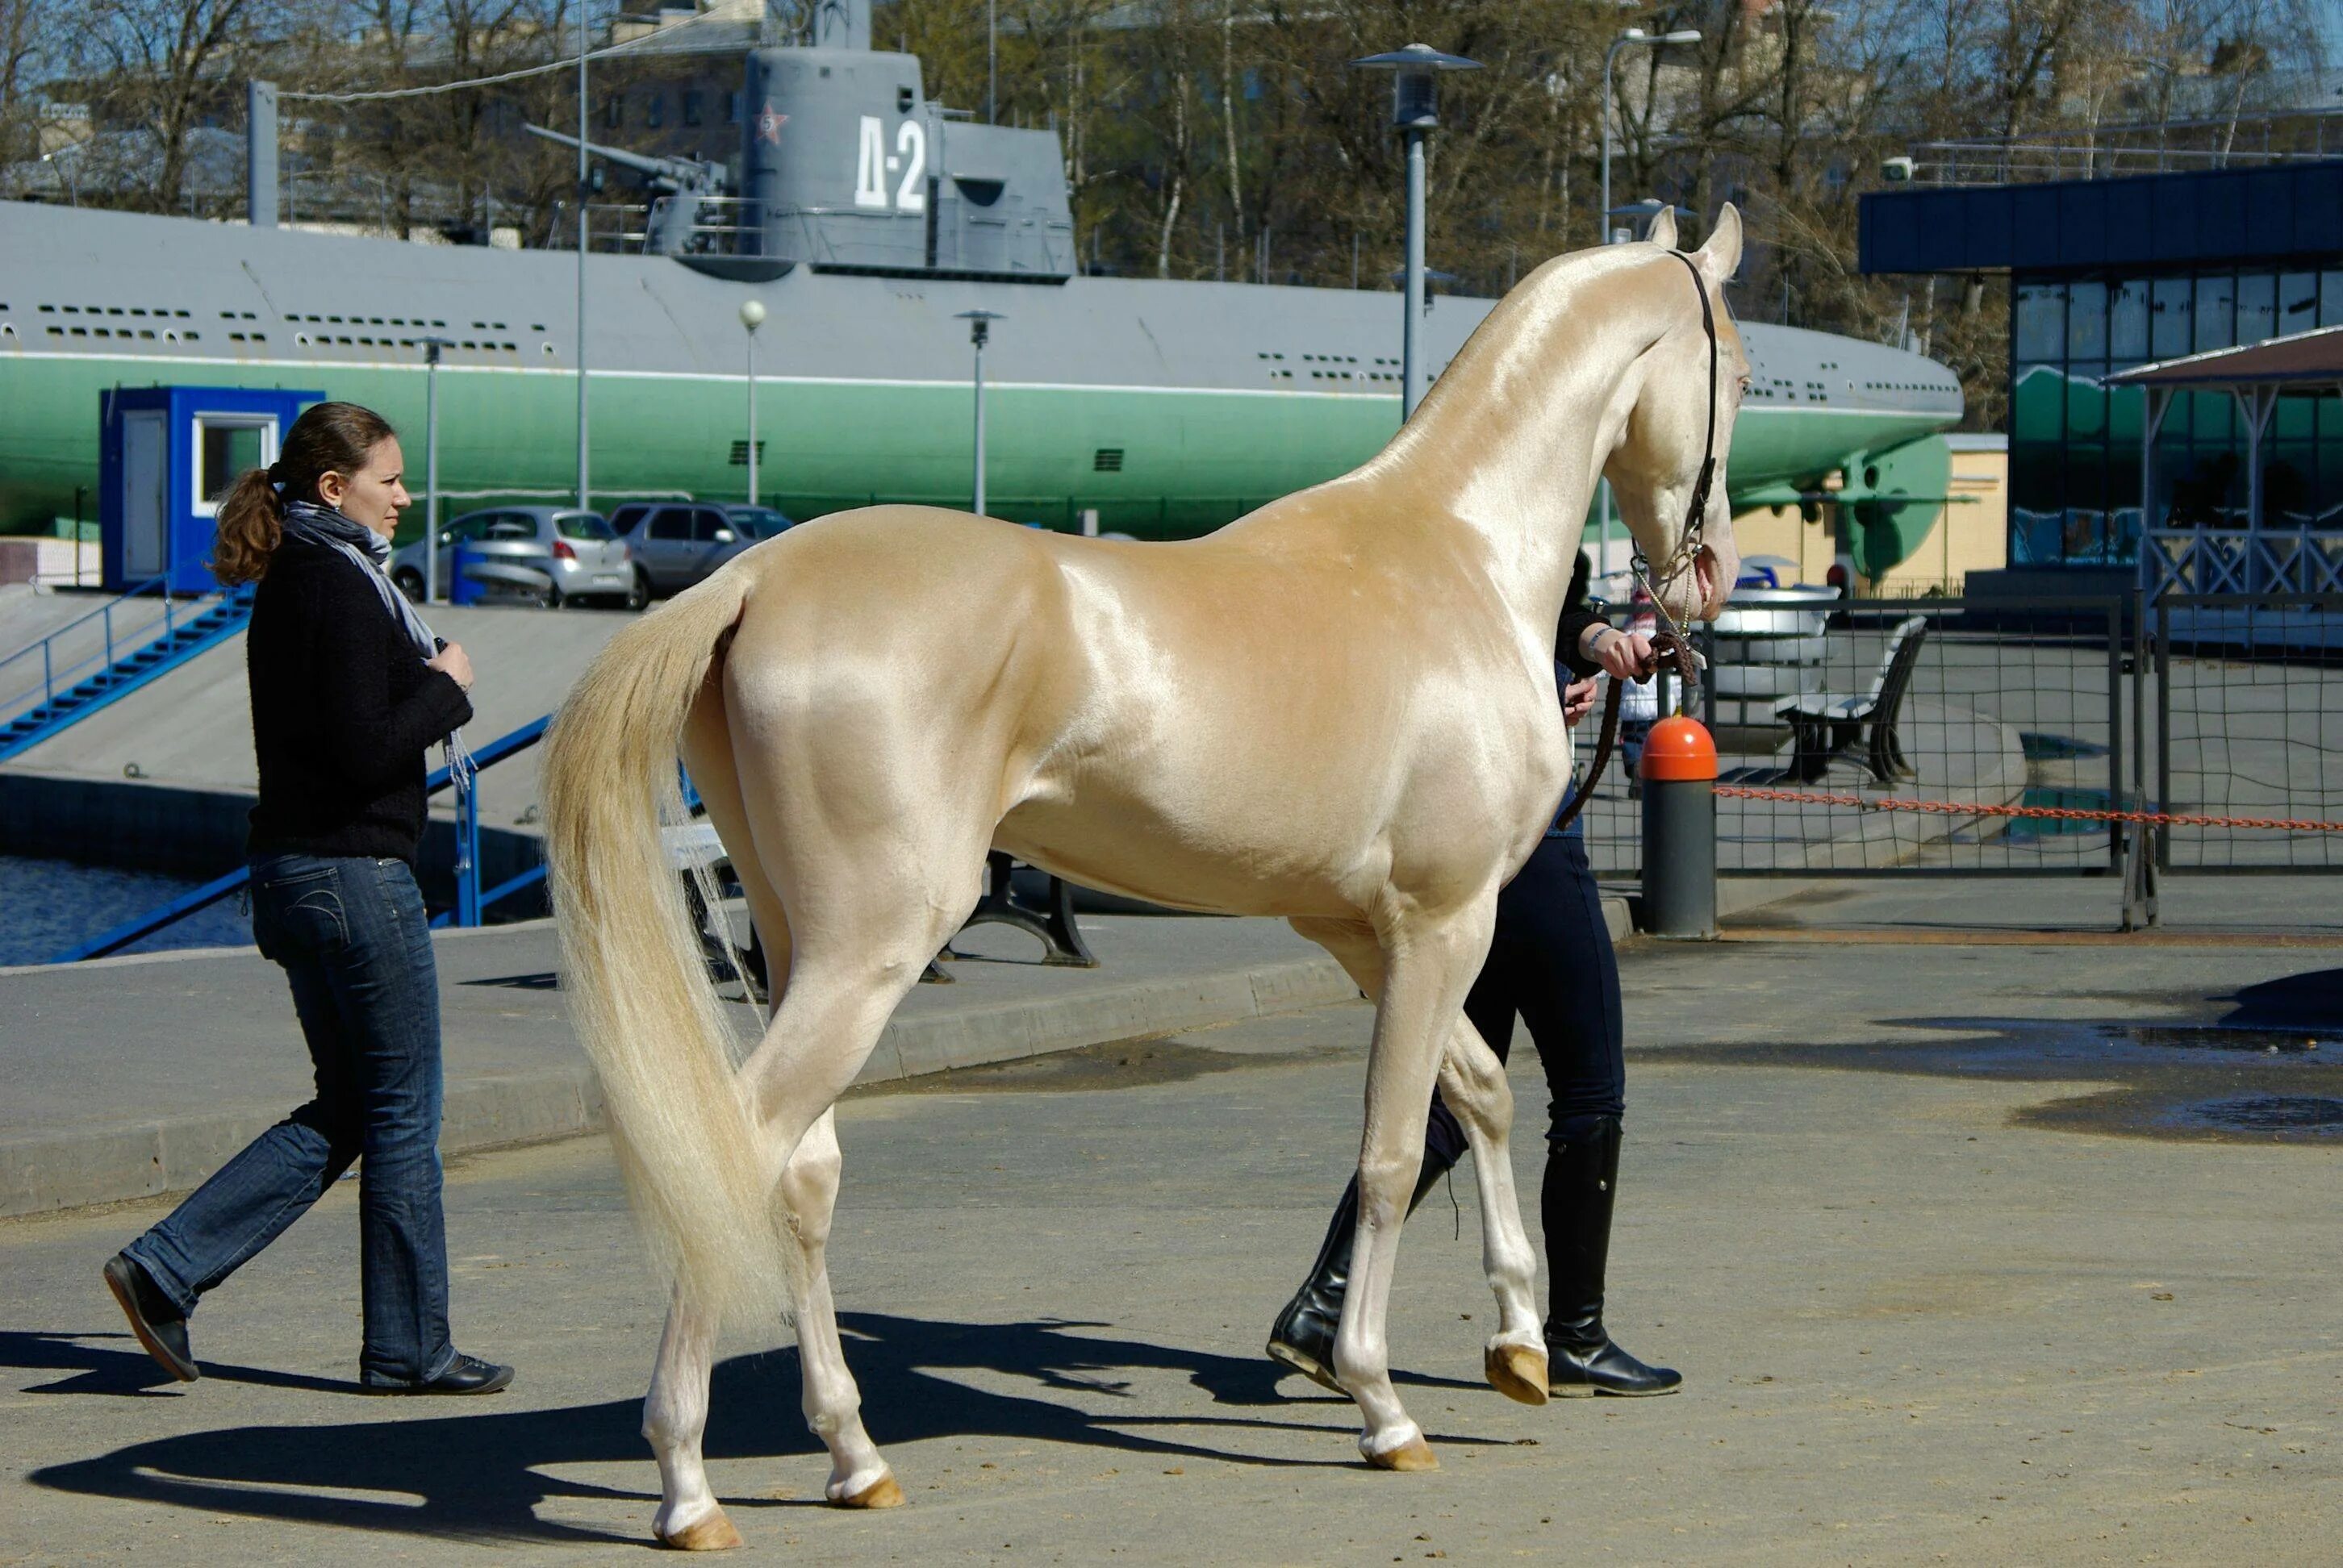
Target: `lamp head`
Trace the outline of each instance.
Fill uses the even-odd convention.
[[[739,310],[739,318],[744,327],[752,334],[766,320],[767,311],[763,302],[755,298],[750,298],[742,302]]]
[[[1391,70],[1394,73],[1393,128],[1402,130],[1430,129],[1436,126],[1436,77],[1440,72],[1482,68],[1479,62],[1441,52],[1421,43],[1409,45],[1401,49],[1353,61],[1353,68]]]

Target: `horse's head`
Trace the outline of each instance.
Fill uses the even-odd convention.
[[[1674,290],[1681,302],[1680,319],[1646,352],[1646,372],[1623,435],[1604,469],[1630,534],[1647,562],[1651,588],[1668,614],[1683,622],[1720,613],[1737,577],[1739,560],[1725,485],[1725,457],[1749,371],[1740,337],[1724,301],[1723,286],[1738,266],[1744,233],[1736,209],[1725,205],[1706,243],[1694,252],[1676,253],[1674,217],[1664,209],[1653,228],[1651,246],[1681,259],[1650,271],[1651,287]]]

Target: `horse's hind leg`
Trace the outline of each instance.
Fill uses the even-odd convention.
[[[844,1507],[883,1508],[902,1504],[903,1493],[860,1421],[859,1391],[845,1360],[827,1272],[825,1253],[842,1163],[831,1111],[826,1111],[808,1131],[780,1180],[779,1195],[799,1254],[799,1293],[796,1325],[801,1366],[803,1411],[809,1428],[826,1443],[834,1465],[824,1493],[830,1502]]]
[[[701,1445],[709,1403],[709,1378],[720,1313],[714,1303],[697,1293],[688,1280],[679,1280],[675,1287],[644,1412],[643,1434],[652,1447],[661,1475],[662,1501],[653,1519],[653,1534],[663,1545],[684,1550],[719,1550],[740,1545],[741,1539],[708,1486]]]

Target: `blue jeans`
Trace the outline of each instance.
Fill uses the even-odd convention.
[[[426,909],[409,867],[397,859],[272,855],[252,859],[253,929],[261,953],[285,968],[315,1069],[316,1097],[256,1139],[166,1218],[125,1250],[185,1312],[299,1218],[361,1154],[361,1246],[365,1335],[361,1379],[374,1385],[429,1382],[456,1360],[447,1323],[447,1275],[437,1142],[442,1088],[437,985]]]
[[[1501,890],[1490,953],[1463,1005],[1466,1015],[1501,1060],[1508,1056],[1517,1015],[1527,1026],[1550,1089],[1549,1140],[1567,1142],[1584,1139],[1594,1120],[1624,1116],[1624,1027],[1616,960],[1583,837],[1575,833],[1545,838],[1515,878]],[[1426,1147],[1453,1162],[1466,1149],[1463,1130],[1435,1092]]]

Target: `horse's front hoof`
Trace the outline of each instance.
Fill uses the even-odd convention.
[[[1438,1460],[1421,1432],[1389,1451],[1365,1452],[1366,1462],[1373,1468],[1397,1472],[1421,1472],[1439,1469]]]
[[[698,1552],[721,1551],[740,1547],[743,1543],[742,1539],[725,1513],[719,1509],[693,1524],[673,1533],[655,1533],[659,1545],[672,1550]]]
[[[891,1473],[881,1473],[880,1478],[856,1492],[842,1494],[833,1499],[834,1505],[843,1508],[874,1510],[899,1507],[906,1503],[905,1495]]]
[[[1491,1386],[1509,1399],[1529,1405],[1541,1405],[1547,1402],[1549,1395],[1547,1358],[1541,1347],[1523,1345],[1493,1345],[1484,1352],[1484,1374]]]

